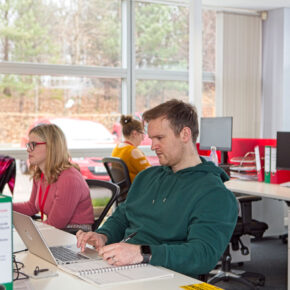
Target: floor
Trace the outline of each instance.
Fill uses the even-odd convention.
[[[266,281],[263,287],[260,286],[255,289],[268,290],[287,290],[287,244],[283,243],[282,240],[277,237],[272,237],[270,238],[265,238],[259,241],[252,241],[251,246],[252,252],[251,261],[246,262],[241,266],[235,265],[231,268],[249,272],[260,273],[266,277]],[[250,288],[234,281],[230,281],[228,282],[219,282],[215,285],[223,289],[228,290],[245,290]]]

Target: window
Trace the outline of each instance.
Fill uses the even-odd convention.
[[[0,36],[0,127],[2,133],[0,139],[1,146],[20,146],[21,139],[34,119],[45,117],[69,117],[93,120],[102,124],[111,132],[121,113],[130,113],[141,112],[161,102],[174,97],[189,101],[188,71],[189,67],[189,2],[194,0],[166,1],[140,0],[90,0],[86,1],[76,0],[65,1],[45,0],[0,0],[0,14],[2,21],[2,32]],[[215,88],[214,83],[215,37],[215,12],[203,10],[203,42],[204,52],[203,56],[204,84],[202,107],[204,116],[215,115],[214,102]],[[129,15],[132,10],[133,16]]]
[[[0,123],[5,125],[2,129],[0,137],[0,144],[19,144],[29,128],[37,119],[57,117],[74,117],[80,119],[85,119],[95,121],[101,123],[108,128],[112,128],[118,117],[120,104],[121,79],[101,79],[89,78],[42,75],[38,76],[16,75],[8,74],[10,75],[0,75],[1,90],[9,89],[10,97],[7,96],[0,98]]]
[[[203,19],[203,30],[202,34],[203,48],[203,64],[202,62],[203,70],[203,81],[202,104],[202,117],[212,117],[216,115],[215,104],[215,59],[216,55],[215,51],[216,41],[216,12],[213,10],[204,10],[202,15]]]
[[[5,61],[0,64],[0,118],[3,125],[0,143],[6,146],[20,146],[21,140],[35,119],[57,117],[68,117],[91,120],[102,123],[110,131],[117,119],[122,107],[121,102],[122,81],[125,75],[122,65],[121,35],[122,27],[122,0],[92,0],[88,1],[74,0],[66,1],[44,0],[30,0],[0,1],[0,12],[3,28],[0,38],[0,60]]]
[[[188,52],[189,48],[188,44],[189,22],[188,8],[186,7],[149,3],[137,2],[135,8],[136,30],[136,43],[135,47],[136,61],[136,68],[154,69],[155,68],[169,70],[188,70]]]
[[[138,80],[136,83],[136,112],[142,112],[157,105],[161,103],[169,100],[173,98],[178,98],[188,102],[188,83],[180,81],[168,81],[146,80]]]
[[[86,65],[117,67],[121,67],[121,1],[115,0],[108,0],[104,1],[98,0],[85,1],[77,0],[64,1],[46,0],[25,0],[3,1],[0,10],[4,33],[1,33],[1,59],[5,61],[39,63],[53,64]]]

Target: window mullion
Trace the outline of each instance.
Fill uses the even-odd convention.
[[[0,62],[0,73],[7,74],[13,74],[36,75],[49,75],[64,76],[62,75],[71,76],[93,77],[108,78],[122,78],[126,77],[126,71],[120,68],[106,67],[81,66],[77,65],[63,65],[41,64],[34,63],[14,62]]]

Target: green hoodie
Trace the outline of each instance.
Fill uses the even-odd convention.
[[[119,242],[133,232],[138,232],[128,243],[150,245],[152,253],[151,264],[165,267],[187,275],[194,276],[207,273],[215,266],[228,244],[236,224],[238,209],[236,198],[222,183],[229,179],[225,172],[211,162],[204,161],[199,165],[181,170],[175,173],[169,167],[163,166],[151,167],[139,173],[131,187],[125,202],[118,206],[115,212],[97,232],[105,234],[108,238],[107,244]]]

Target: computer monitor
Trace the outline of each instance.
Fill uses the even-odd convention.
[[[200,144],[199,148],[203,150],[207,150],[211,149],[211,146],[215,146],[217,150],[221,150],[221,164],[227,164],[227,151],[232,151],[232,131],[233,117],[212,117],[210,118],[201,118],[200,123]]]
[[[277,169],[279,169],[290,170],[290,132],[277,132],[277,152],[276,165]]]

